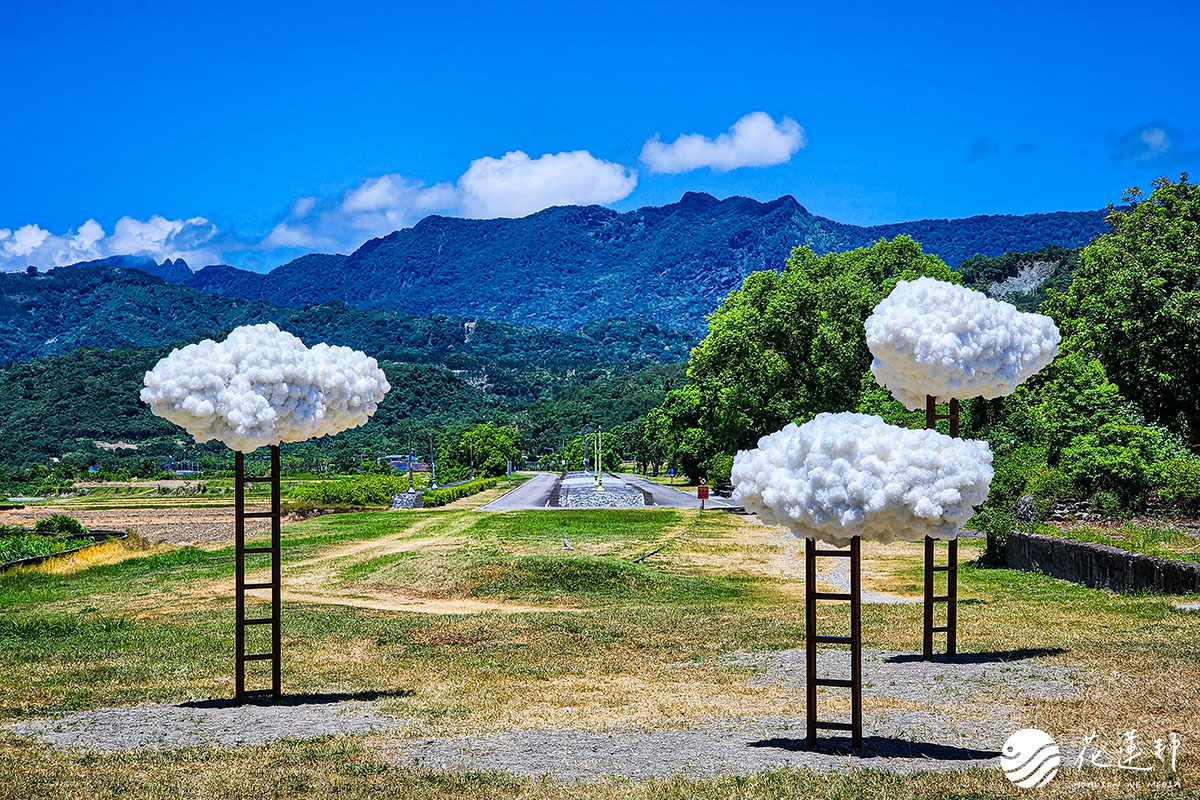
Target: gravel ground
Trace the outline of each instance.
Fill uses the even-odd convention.
[[[844,592],[850,592],[850,568],[849,559],[845,558],[828,559],[835,562],[831,570],[818,573],[818,581],[835,587]],[[862,602],[880,604],[909,604],[924,603],[922,598],[907,598],[885,593],[869,591],[864,589],[862,593]]]
[[[334,734],[366,733],[395,727],[401,721],[375,713],[375,702],[358,700],[312,701],[285,701],[277,705],[257,704],[235,705],[228,701],[200,701],[175,705],[152,704],[133,707],[104,708],[76,713],[59,719],[24,721],[10,727],[14,732],[37,737],[56,748],[80,747],[95,750],[147,750],[170,749],[212,744],[227,746],[258,745],[282,739],[305,739]]]
[[[995,764],[1004,738],[1018,727],[1006,714],[981,713],[966,721],[949,721],[940,715],[923,712],[888,711],[864,718],[864,752],[854,756],[845,737],[822,738],[814,750],[807,750],[803,718],[767,718],[756,720],[728,720],[688,730],[643,732],[635,731],[597,732],[579,729],[515,730],[484,736],[401,741],[392,756],[405,765],[453,771],[492,770],[578,782],[614,776],[636,779],[665,778],[677,775],[700,778],[722,773],[743,775],[788,766],[844,771],[854,768],[875,768],[898,772],[964,769]]]
[[[896,772],[953,770],[995,765],[1004,740],[1023,725],[1006,706],[979,701],[978,694],[1041,697],[1075,694],[1067,669],[1027,660],[1048,653],[1041,651],[962,655],[955,661],[923,662],[909,654],[864,649],[864,697],[882,697],[940,707],[959,713],[886,709],[872,712],[868,701],[864,718],[864,751],[856,755],[850,750],[848,736],[823,736],[812,751],[805,746],[805,719],[777,717],[719,721],[702,727],[671,731],[514,730],[474,737],[405,740],[397,744],[392,758],[407,765],[455,771],[491,769],[576,782],[616,776],[634,779],[744,774],[787,766],[844,771],[854,768],[877,768]],[[773,653],[738,653],[727,657],[727,663],[760,668],[749,685],[804,685],[804,650]],[[819,657],[822,671],[832,675],[848,671],[849,651],[823,650]]]
[[[1075,695],[1077,691],[1068,668],[1036,662],[1030,659],[1055,653],[1043,650],[1011,651],[996,653],[962,653],[954,661],[941,656],[930,662],[921,661],[919,654],[892,652],[863,648],[863,697],[885,697],[934,705],[947,702],[970,701],[982,694],[1037,698]],[[805,650],[799,648],[777,652],[734,653],[725,658],[727,664],[753,667],[760,671],[747,682],[752,686],[765,687],[776,683],[803,689],[805,684]],[[821,647],[818,656],[818,670],[821,677],[843,677],[849,673],[849,650]]]
[[[385,755],[400,764],[449,771],[492,770],[578,782],[613,776],[636,779],[752,773],[791,765],[839,771],[865,767],[899,772],[952,770],[994,765],[1006,737],[1025,725],[1001,702],[981,700],[980,695],[1043,697],[1075,693],[1068,669],[1031,660],[1048,652],[1038,651],[962,655],[957,661],[922,662],[910,655],[869,649],[864,652],[865,697],[885,697],[932,707],[925,710],[873,709],[867,700],[862,753],[854,754],[845,735],[823,736],[812,751],[804,745],[804,718],[727,719],[688,729],[664,731],[560,729],[517,729],[477,736],[432,738],[394,738],[384,744]],[[91,710],[55,720],[26,721],[11,726],[15,732],[40,738],[54,747],[106,750],[176,748],[210,744],[237,746],[328,735],[385,732],[405,723],[379,713],[371,694],[349,698],[344,695],[292,698],[279,705],[234,705],[226,700]],[[772,653],[735,653],[725,663],[756,668],[749,685],[804,684],[804,655],[802,649]],[[824,649],[820,655],[822,671],[845,671],[848,652]]]
[[[560,507],[573,508],[646,508],[645,498],[641,491],[629,486],[619,479],[605,472],[603,493],[596,491],[593,481],[593,476],[589,473],[571,473],[561,481]]]

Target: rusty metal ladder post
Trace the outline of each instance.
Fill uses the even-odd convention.
[[[933,661],[934,633],[946,633],[946,655],[952,658],[956,656],[957,625],[957,578],[958,544],[957,539],[948,540],[947,564],[935,565],[935,538],[926,536],[924,551],[924,586],[923,643],[922,658],[926,661]],[[959,417],[960,405],[958,400],[953,398],[949,402],[949,413],[942,415],[936,414],[936,397],[927,394],[926,401],[926,429],[935,429],[938,421],[949,420],[950,436],[960,438]],[[935,595],[935,577],[938,572],[947,572],[947,589],[944,595]],[[939,603],[946,603],[946,626],[935,626],[935,605]]]
[[[243,703],[247,698],[269,696],[277,701],[281,695],[281,524],[280,451],[277,445],[271,447],[271,474],[264,477],[246,477],[244,453],[235,452],[235,541],[236,593],[235,632],[236,645],[235,666],[235,699]],[[245,519],[269,517],[271,521],[271,545],[264,547],[245,547]],[[268,483],[271,487],[271,510],[267,512],[245,512],[245,484],[250,483]],[[271,617],[247,619],[245,613],[245,592],[250,590],[271,588]],[[245,665],[248,661],[272,661],[271,689],[246,690]],[[246,626],[270,624],[272,628],[272,648],[270,652],[247,654],[245,644]],[[246,554],[271,554],[271,578],[270,582],[246,583],[245,558]]]
[[[805,539],[806,683],[806,744],[810,749],[816,746],[817,729],[848,731],[851,735],[852,748],[862,749],[861,578],[861,538],[856,536],[851,539],[850,550],[819,549],[812,538]],[[848,600],[851,605],[850,634],[846,636],[820,635],[816,632],[816,602],[821,599]],[[850,559],[850,593],[820,592],[816,589],[817,578],[816,557],[837,557]],[[817,688],[822,687],[850,688],[851,694],[851,719],[850,723],[822,721],[817,718]],[[850,678],[817,678],[817,644],[849,644],[851,651]]]

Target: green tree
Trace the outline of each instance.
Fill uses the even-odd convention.
[[[466,466],[468,475],[473,460],[476,478],[487,477],[499,477],[507,474],[507,467],[509,460],[517,464],[520,460],[520,452],[517,443],[518,435],[513,427],[485,423],[478,425],[464,433],[455,446],[453,456],[458,465]]]
[[[1064,350],[1095,355],[1124,396],[1138,405],[1148,418],[1165,426],[1182,429],[1193,448],[1200,446],[1200,305],[1200,188],[1183,175],[1178,183],[1160,177],[1152,194],[1128,208],[1112,210],[1108,217],[1110,231],[1098,237],[1081,252],[1079,269],[1066,295],[1053,295],[1047,305],[1047,311],[1059,320],[1065,337]],[[1133,189],[1125,199],[1140,197]]]
[[[566,449],[566,458],[570,469],[575,470],[582,469],[584,456],[586,452],[590,468],[594,468],[596,438],[594,433],[586,433],[568,442]],[[603,469],[607,471],[614,471],[619,468],[622,460],[622,452],[617,434],[610,431],[604,431],[601,435]]]
[[[783,272],[763,271],[750,274],[710,317],[708,335],[692,353],[687,372],[689,384],[670,393],[661,407],[667,423],[656,438],[668,454],[668,462],[694,478],[704,473],[706,464],[717,465],[714,456],[753,446],[758,438],[793,421],[805,420],[820,412],[853,409],[857,404],[863,377],[871,359],[865,340],[864,320],[899,281],[925,276],[956,283],[961,278],[937,257],[923,253],[919,244],[905,235],[854,251],[820,256],[806,246],[794,250]]]

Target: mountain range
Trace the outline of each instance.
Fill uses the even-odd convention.
[[[702,333],[706,315],[753,270],[781,269],[793,247],[805,245],[820,253],[848,250],[907,234],[954,267],[974,255],[997,256],[1013,251],[1032,251],[1052,245],[1078,247],[1105,229],[1106,210],[981,216],[952,220],[924,220],[866,227],[844,224],[811,214],[790,195],[766,203],[743,197],[718,198],[689,191],[678,203],[623,212],[597,206],[553,207],[524,218],[479,220],[430,216],[412,227],[369,241],[349,255],[309,254],[262,274],[217,264],[192,272],[180,260],[138,268],[205,292],[293,307],[335,300],[365,309],[385,309],[423,315],[438,313],[571,329],[591,321],[637,317],[669,329]]]
[[[1104,211],[975,218],[858,228],[811,216],[790,197],[769,203],[688,193],[680,203],[622,214],[598,207],[556,207],[523,219],[482,221],[430,217],[414,227],[369,242],[351,255],[307,255],[263,275],[218,265],[193,272],[183,261],[121,256],[43,271],[0,272],[0,382],[12,390],[0,398],[0,464],[43,462],[72,448],[96,449],[94,442],[137,441],[139,457],[177,454],[177,435],[136,401],[141,375],[174,344],[223,335],[237,325],[273,321],[310,344],[322,340],[366,350],[380,359],[397,389],[361,438],[384,435],[390,447],[411,426],[438,428],[488,419],[515,423],[536,452],[596,421],[610,428],[638,418],[683,378],[683,362],[703,331],[706,316],[751,270],[781,268],[792,247],[802,243],[822,252],[850,248],[906,233],[960,268],[967,283],[1033,310],[1049,288],[1068,284],[1079,254],[1058,244],[1077,245],[1103,230]]]

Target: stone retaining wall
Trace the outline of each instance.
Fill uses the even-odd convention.
[[[1129,552],[1112,546],[1018,531],[1014,531],[1007,537],[1006,564],[1011,568],[1037,572],[1089,586],[1125,593],[1149,590],[1169,594],[1200,593],[1200,563],[1158,558]]]
[[[411,509],[424,507],[424,499],[423,492],[417,491],[394,494],[391,499],[389,509]]]

